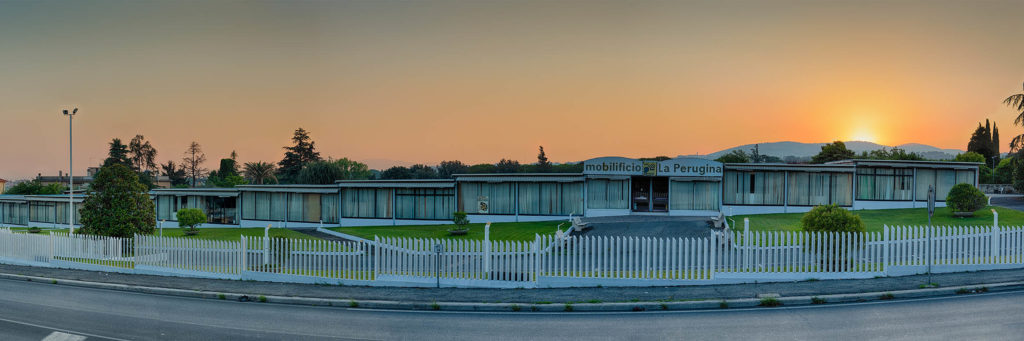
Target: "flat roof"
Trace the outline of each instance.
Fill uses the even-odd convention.
[[[397,179],[395,180],[341,180],[337,181],[337,186],[344,188],[452,188],[455,184],[455,180],[451,179]]]
[[[176,195],[180,196],[185,195],[222,196],[238,196],[238,190],[234,188],[178,188],[164,189],[154,189],[150,190],[150,195]]]
[[[725,165],[726,170],[764,170],[787,171],[828,172],[833,172],[852,173],[856,166],[852,164],[796,164],[774,163],[729,163]]]
[[[909,160],[884,160],[862,159],[851,159],[847,160],[843,160],[826,163],[832,165],[848,164],[872,166],[903,167],[931,168],[974,169],[978,167],[984,163],[971,162],[941,161]]]
[[[583,181],[586,176],[582,173],[488,173],[484,174],[458,174],[454,175],[456,181],[467,182],[498,182],[502,181],[523,182],[570,182]]]
[[[236,189],[243,192],[269,192],[302,193],[337,193],[339,190],[337,185],[331,184],[278,184],[276,185],[242,185],[236,186]]]

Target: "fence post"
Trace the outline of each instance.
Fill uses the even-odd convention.
[[[708,249],[710,253],[710,263],[709,280],[713,280],[717,271],[716,264],[716,259],[717,251],[719,250],[719,246],[717,242],[716,233],[711,233],[710,246]]]
[[[744,246],[743,261],[743,269],[750,272],[751,256],[751,252],[752,242],[750,237],[749,222],[749,218],[744,218],[744,233],[743,242]]]
[[[374,281],[380,273],[381,256],[382,254],[381,243],[378,236],[376,234],[374,237],[374,245],[373,243],[374,250],[373,279]]]
[[[540,238],[539,234],[535,234],[535,239],[533,243],[533,273],[532,280],[537,283],[540,272]]]
[[[54,236],[52,232],[48,237],[49,241],[49,259],[51,263],[54,259]]]
[[[998,212],[994,209],[992,209],[994,219],[993,226],[991,233],[991,242],[990,253],[991,259],[989,263],[994,264],[998,263],[998,258],[1000,254],[1000,228],[998,222]]]
[[[887,225],[883,225],[883,238],[882,242],[883,248],[883,257],[882,272],[887,274],[887,270],[890,258],[890,227]]]
[[[484,279],[487,280],[491,280],[491,249],[492,247],[490,239],[490,227],[491,223],[489,222],[485,224],[484,239],[484,270],[485,274]]]
[[[247,261],[247,251],[248,247],[247,242],[247,238],[243,235],[241,235],[241,260],[240,265],[241,263],[241,269],[239,273],[241,276],[242,272],[243,272],[248,270]]]

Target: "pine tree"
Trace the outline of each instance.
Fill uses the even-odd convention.
[[[538,160],[537,165],[537,172],[548,172],[551,168],[551,164],[546,156],[543,146],[539,146],[539,153],[537,157]]]
[[[295,146],[283,147],[286,151],[283,159],[278,163],[279,167],[279,179],[283,182],[288,182],[296,180],[300,171],[302,170],[303,166],[309,163],[321,160],[320,155],[315,149],[315,142],[312,141],[307,131],[300,127],[295,131],[292,140]]]
[[[205,154],[202,151],[201,147],[197,142],[193,141],[188,147],[182,160],[182,169],[184,169],[188,175],[191,181],[191,186],[194,187],[197,185],[197,180],[205,174],[207,170],[201,166],[206,160]]]

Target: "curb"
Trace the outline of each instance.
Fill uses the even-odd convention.
[[[847,303],[959,295],[988,292],[1024,290],[1024,281],[894,291],[783,297],[768,299],[745,298],[739,299],[711,299],[665,302],[564,303],[479,303],[457,302],[409,302],[374,300],[359,300],[297,297],[203,291],[83,281],[0,273],[0,279],[16,280],[90,288],[194,298],[314,306],[326,306],[371,309],[408,310],[470,311],[485,312],[617,312],[640,311],[678,311],[781,306],[799,306],[820,304]]]

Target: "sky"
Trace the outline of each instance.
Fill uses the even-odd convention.
[[[109,140],[144,135],[157,150],[159,162],[179,161],[191,140],[201,143],[211,169],[234,149],[242,161],[279,161],[296,127],[308,129],[323,157],[428,163],[457,159],[467,163],[495,162],[503,157],[533,163],[540,144],[553,162],[578,161],[594,157],[704,154],[743,144],[779,141],[824,142],[835,140],[867,140],[888,145],[919,143],[962,150],[978,122],[990,117],[999,126],[1004,145],[1024,128],[1013,127],[1014,112],[1000,103],[1008,95],[1021,92],[1024,80],[1023,3],[1008,1],[739,1],[691,2],[601,1],[287,1],[83,1],[0,1],[0,178],[11,180],[68,170],[68,120],[58,112],[65,107],[81,108],[74,120],[75,173],[103,162]]]

